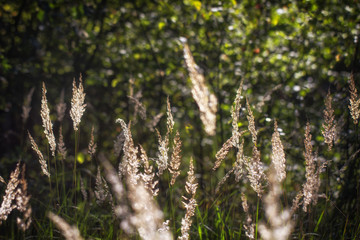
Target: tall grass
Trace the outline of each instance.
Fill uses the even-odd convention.
[[[261,133],[258,128],[253,108],[247,97],[242,95],[242,81],[231,109],[231,135],[213,157],[213,171],[205,174],[223,176],[220,180],[213,178],[209,183],[211,192],[198,188],[198,177],[193,158],[183,157],[181,135],[176,122],[173,117],[169,99],[166,108],[166,131],[163,135],[156,129],[158,141],[156,149],[146,149],[134,141],[132,134],[132,124],[119,118],[115,121],[121,127],[121,133],[116,140],[113,152],[103,152],[95,141],[94,127],[91,128],[90,139],[86,139],[86,133],[80,140],[81,119],[86,110],[85,91],[80,77],[79,85],[74,79],[70,113],[74,131],[74,144],[64,143],[63,130],[63,123],[66,106],[63,100],[56,106],[59,136],[55,141],[50,111],[47,103],[45,83],[42,90],[41,114],[45,136],[50,147],[50,154],[44,155],[35,141],[39,136],[28,134],[29,141],[39,162],[37,167],[43,174],[36,177],[48,180],[48,189],[38,190],[50,196],[47,203],[43,199],[40,203],[46,211],[38,209],[33,216],[30,203],[37,205],[40,201],[35,198],[31,200],[27,190],[27,182],[25,178],[25,164],[20,172],[20,162],[9,177],[4,176],[0,177],[0,183],[6,186],[0,209],[0,222],[12,227],[4,236],[25,236],[35,234],[40,238],[46,236],[58,237],[61,233],[66,239],[98,238],[105,239],[251,239],[307,239],[310,235],[314,240],[321,237],[322,226],[329,213],[338,211],[334,197],[329,191],[329,182],[322,181],[322,176],[331,179],[332,175],[325,176],[323,172],[332,163],[320,157],[314,146],[317,142],[312,138],[310,121],[303,128],[303,155],[305,175],[300,176],[288,166],[286,152],[279,130],[280,121],[273,119],[273,132],[267,137],[271,142],[270,161],[264,161],[264,148],[259,139]],[[212,109],[210,113],[202,106],[217,100],[210,94],[206,104],[200,95],[209,90],[203,88],[204,79],[197,71],[189,49],[185,44],[185,56],[195,90],[200,92],[192,93],[198,105],[205,133],[213,135],[213,117],[206,114],[216,114]],[[337,123],[332,106],[332,99],[330,91],[324,103],[324,120],[322,132],[329,151],[335,147]],[[355,125],[358,121],[360,100],[358,96],[353,75],[350,77],[350,100],[349,109]],[[79,149],[81,139],[88,142],[87,156],[95,167],[87,169],[77,168],[77,162],[84,153]],[[348,217],[341,233],[333,235],[357,239],[359,228],[349,230]],[[23,218],[18,218],[17,224],[23,235],[16,232],[13,225],[6,220],[16,210],[23,214]],[[233,161],[231,169],[224,162],[229,159]],[[74,146],[73,155],[65,146]],[[198,199],[199,192],[208,198]],[[246,117],[241,116],[239,111],[246,111]],[[321,191],[326,183],[326,193]],[[57,195],[57,200],[53,202],[53,195]],[[225,174],[221,174],[221,170],[228,170]],[[142,104],[136,100],[134,104]],[[242,103],[247,110],[241,108]],[[56,188],[50,187],[55,183]]]

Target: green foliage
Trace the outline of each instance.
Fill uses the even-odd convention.
[[[232,176],[220,195],[213,194],[216,185],[233,164],[236,154],[232,152],[217,172],[212,172],[216,152],[231,134],[231,108],[240,80],[244,79],[245,95],[252,105],[259,134],[258,146],[265,164],[270,164],[272,120],[277,118],[285,147],[288,169],[283,205],[287,206],[304,181],[303,130],[307,120],[311,122],[314,142],[320,157],[331,161],[323,178],[322,192],[326,193],[327,200],[321,199],[309,216],[301,213],[294,234],[305,239],[308,233],[316,232],[316,237],[327,239],[355,239],[359,234],[360,218],[359,193],[359,139],[358,126],[354,126],[348,113],[348,74],[353,71],[357,80],[360,66],[354,41],[360,36],[360,4],[353,1],[222,1],[121,1],[90,0],[83,3],[76,1],[4,1],[0,6],[0,119],[1,127],[0,162],[1,176],[8,177],[16,161],[20,159],[27,164],[27,174],[33,206],[34,224],[27,234],[41,237],[58,235],[47,218],[45,211],[52,210],[78,226],[86,238],[112,239],[124,235],[113,222],[110,206],[94,210],[95,203],[80,200],[73,207],[72,196],[81,199],[79,192],[66,190],[72,178],[71,168],[76,161],[78,171],[85,180],[89,192],[93,188],[97,159],[89,158],[86,151],[92,125],[96,126],[96,139],[99,151],[112,152],[113,142],[121,130],[114,122],[117,116],[131,122],[134,141],[148,149],[149,156],[156,157],[157,136],[146,127],[158,113],[166,113],[166,97],[170,97],[175,121],[183,142],[182,180],[184,180],[188,158],[194,156],[199,186],[197,197],[198,205],[192,230],[193,238],[206,239],[243,239],[245,235],[242,228],[244,219],[239,192],[249,189],[247,183],[235,183]],[[61,89],[65,89],[65,102],[70,109],[72,79],[83,73],[88,108],[82,121],[80,139],[75,140],[69,116],[65,117],[63,125],[65,142],[70,151],[69,157],[57,166],[59,175],[52,181],[60,186],[61,201],[57,205],[47,199],[56,199],[56,195],[49,191],[47,180],[39,176],[40,169],[31,152],[26,136],[27,130],[33,132],[42,152],[49,155],[46,139],[42,133],[40,116],[41,82],[46,82],[50,108],[56,137],[60,123],[55,121],[55,106],[59,99]],[[208,137],[202,128],[197,107],[191,96],[188,75],[183,58],[181,37],[186,37],[196,62],[203,72],[209,87],[219,101],[217,117],[217,133],[215,137]],[[341,126],[340,135],[333,150],[328,153],[321,134],[322,112],[328,88],[333,93],[336,118]],[[180,183],[169,191],[166,180],[162,179],[160,203],[165,203],[169,195],[173,200],[172,204],[167,203],[165,215],[174,218],[173,232],[179,235],[180,222],[184,212],[178,208],[183,187]],[[141,103],[147,108],[146,119],[134,114],[135,109],[129,98],[131,85],[129,79],[134,79],[133,93],[142,92]],[[15,238],[19,236],[14,221],[8,221],[0,226],[0,237]],[[36,88],[31,104],[30,117],[23,123],[21,115],[25,97],[32,87]],[[247,127],[246,110],[241,110],[239,127]],[[249,199],[259,211],[259,221],[264,218],[261,207],[257,208],[255,195]],[[165,132],[166,120],[164,116],[157,126],[161,133]],[[120,160],[113,156],[111,160],[114,165]],[[247,144],[244,151],[251,152],[251,145]],[[78,150],[72,147],[76,141],[79,145]],[[55,164],[56,159],[51,159],[51,167]],[[247,133],[244,138],[251,139]],[[62,185],[62,176],[66,184]],[[61,173],[62,166],[66,171]]]

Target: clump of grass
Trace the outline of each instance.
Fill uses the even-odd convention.
[[[215,192],[219,197],[212,201],[211,208],[195,198],[198,187],[192,157],[190,161],[186,182],[181,174],[182,146],[179,130],[176,129],[168,97],[166,108],[166,132],[163,136],[156,130],[158,137],[156,157],[151,159],[153,152],[149,151],[150,157],[143,146],[135,144],[131,131],[131,122],[127,123],[122,119],[116,119],[122,130],[114,142],[114,152],[112,158],[107,158],[103,152],[99,151],[95,142],[95,127],[92,125],[87,152],[83,151],[92,162],[99,160],[97,168],[76,170],[76,166],[80,125],[81,119],[86,107],[84,103],[85,95],[81,78],[78,86],[73,82],[72,106],[70,113],[75,133],[75,152],[73,170],[76,188],[72,190],[68,189],[69,184],[65,181],[65,170],[62,174],[64,191],[56,205],[50,200],[48,216],[60,230],[66,239],[82,239],[80,232],[86,234],[86,223],[88,215],[101,223],[105,218],[102,214],[111,219],[110,224],[113,228],[112,238],[131,238],[136,236],[142,239],[171,239],[178,234],[180,239],[190,239],[195,231],[202,239],[204,232],[207,237],[225,238],[226,234],[234,238],[235,229],[226,228],[229,221],[235,221],[240,228],[236,234],[241,238],[241,229],[245,230],[245,235],[250,239],[258,239],[258,229],[262,239],[288,239],[297,222],[295,212],[301,205],[305,215],[310,213],[311,206],[317,205],[321,184],[320,175],[327,163],[319,160],[317,152],[313,150],[313,141],[310,129],[310,122],[306,125],[304,138],[305,182],[297,194],[287,193],[286,184],[295,173],[286,171],[286,157],[278,126],[278,121],[274,121],[274,128],[271,139],[271,155],[262,149],[261,131],[248,100],[246,98],[247,130],[241,130],[240,120],[242,83],[237,91],[231,111],[231,135],[214,157],[213,171],[219,168],[233,149],[236,153],[233,164],[216,186]],[[18,228],[24,231],[29,228],[32,221],[32,211],[25,178],[25,167],[18,164],[16,168],[11,174],[8,183],[0,176],[0,182],[7,185],[0,209],[0,223],[6,220],[11,212],[16,208],[22,214],[22,218],[17,218]],[[51,154],[55,158],[55,148],[65,168],[68,153],[62,132],[63,121],[66,107],[62,94],[57,109],[59,125],[59,135],[57,144],[51,145],[55,139],[46,97],[46,88],[43,84],[42,95],[41,114],[46,138],[49,143]],[[325,100],[324,120],[322,133],[329,148],[334,147],[336,123],[330,91]],[[228,194],[232,197],[241,194],[241,203],[243,211],[234,213],[232,207],[240,206],[240,202],[232,203],[228,213],[217,205],[225,188],[220,188],[230,179],[233,174],[235,179],[237,190]],[[28,133],[31,145],[39,160],[42,171],[48,178],[51,188],[51,180],[57,180],[57,168],[53,169],[46,161],[33,137]],[[184,49],[191,78],[199,78],[193,87],[203,88],[204,80],[197,70],[189,49]],[[357,98],[355,84],[352,77],[350,83],[350,108],[352,119],[356,120]],[[175,197],[181,195],[177,188],[185,183],[185,192],[182,203],[187,211],[182,219],[176,210],[178,202]],[[204,224],[212,208],[217,209],[215,227],[222,228],[220,235],[214,232],[211,220]],[[78,173],[80,177],[80,190],[83,196],[83,202],[72,201],[79,188],[75,178]],[[141,113],[142,106],[137,95],[130,94],[130,100]],[[212,121],[206,112],[201,113],[201,103],[197,102],[200,109],[200,116],[204,124]],[[150,133],[154,129],[163,114],[157,114],[149,126]],[[63,216],[76,222],[77,227],[71,226],[59,216]],[[205,90],[194,89],[194,99],[198,98]],[[161,201],[165,198],[171,204],[157,205],[157,200]],[[119,167],[118,171],[114,170],[113,163],[120,158]],[[295,195],[290,209],[287,195]],[[201,223],[193,221],[196,209]],[[256,205],[256,214],[251,211],[254,198]],[[271,159],[270,167],[266,167],[267,159]],[[204,130],[211,135],[211,126]],[[247,137],[246,132],[250,133],[251,141]],[[84,176],[88,172],[90,181]],[[324,213],[323,209],[320,221]]]

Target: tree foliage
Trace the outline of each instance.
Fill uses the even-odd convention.
[[[307,121],[311,122],[313,135],[320,157],[333,161],[328,169],[328,176],[335,176],[328,184],[332,189],[325,189],[327,196],[338,206],[327,213],[328,226],[321,226],[321,236],[331,236],[335,239],[348,223],[348,228],[358,228],[360,209],[359,202],[359,174],[356,170],[360,163],[357,151],[359,147],[358,126],[352,123],[347,107],[349,101],[348,80],[352,71],[358,90],[360,19],[360,3],[356,1],[317,0],[277,1],[202,1],[192,0],[176,1],[162,0],[150,1],[140,0],[128,1],[92,0],[83,2],[62,0],[42,1],[3,1],[0,5],[0,85],[1,157],[0,164],[1,174],[8,176],[13,165],[20,158],[28,164],[29,172],[35,164],[29,155],[29,144],[26,139],[28,129],[41,136],[40,103],[42,82],[46,83],[48,91],[47,95],[51,116],[55,120],[55,106],[60,100],[60,93],[63,88],[68,112],[70,107],[72,80],[82,74],[86,97],[87,110],[84,115],[82,135],[88,137],[94,124],[98,148],[108,152],[121,129],[115,123],[115,119],[120,117],[127,122],[132,121],[133,139],[147,149],[155,149],[149,155],[156,156],[157,135],[148,128],[155,116],[166,112],[168,95],[183,145],[182,155],[187,159],[194,156],[199,174],[199,207],[204,207],[216,200],[211,192],[226,170],[230,168],[231,161],[226,161],[221,170],[210,174],[204,174],[212,170],[216,152],[231,135],[231,107],[241,80],[244,80],[244,93],[253,109],[258,131],[258,146],[262,153],[262,161],[270,164],[271,148],[272,120],[277,119],[281,137],[284,142],[288,166],[294,166],[289,175],[292,180],[304,180],[295,173],[305,173],[302,155],[304,130]],[[210,90],[218,99],[216,136],[208,136],[201,125],[199,110],[191,95],[189,75],[183,57],[183,42],[185,38]],[[323,119],[324,100],[329,92],[333,95],[334,114],[340,126],[338,138],[332,151],[328,151],[321,134]],[[21,117],[27,95],[33,86],[35,90],[31,103],[30,116],[25,123]],[[133,97],[146,109],[146,117],[136,113]],[[64,138],[71,142],[72,126],[69,121],[64,126]],[[240,125],[247,125],[246,111],[243,107],[240,112]],[[285,183],[289,191],[295,191],[300,187],[289,180]],[[164,116],[157,126],[161,133],[165,132],[166,121]],[[252,148],[251,144],[245,146],[248,152]],[[58,130],[60,123],[56,122],[54,127]],[[78,149],[87,149],[85,144]],[[347,217],[338,218],[339,213]]]

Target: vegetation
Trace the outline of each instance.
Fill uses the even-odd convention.
[[[99,0],[80,2],[56,1],[6,1],[0,5],[0,68],[1,89],[0,108],[1,137],[0,152],[0,239],[47,238],[90,239],[358,239],[360,234],[360,173],[359,118],[360,114],[359,79],[360,3],[352,1],[222,1],[126,1],[122,2]]]

